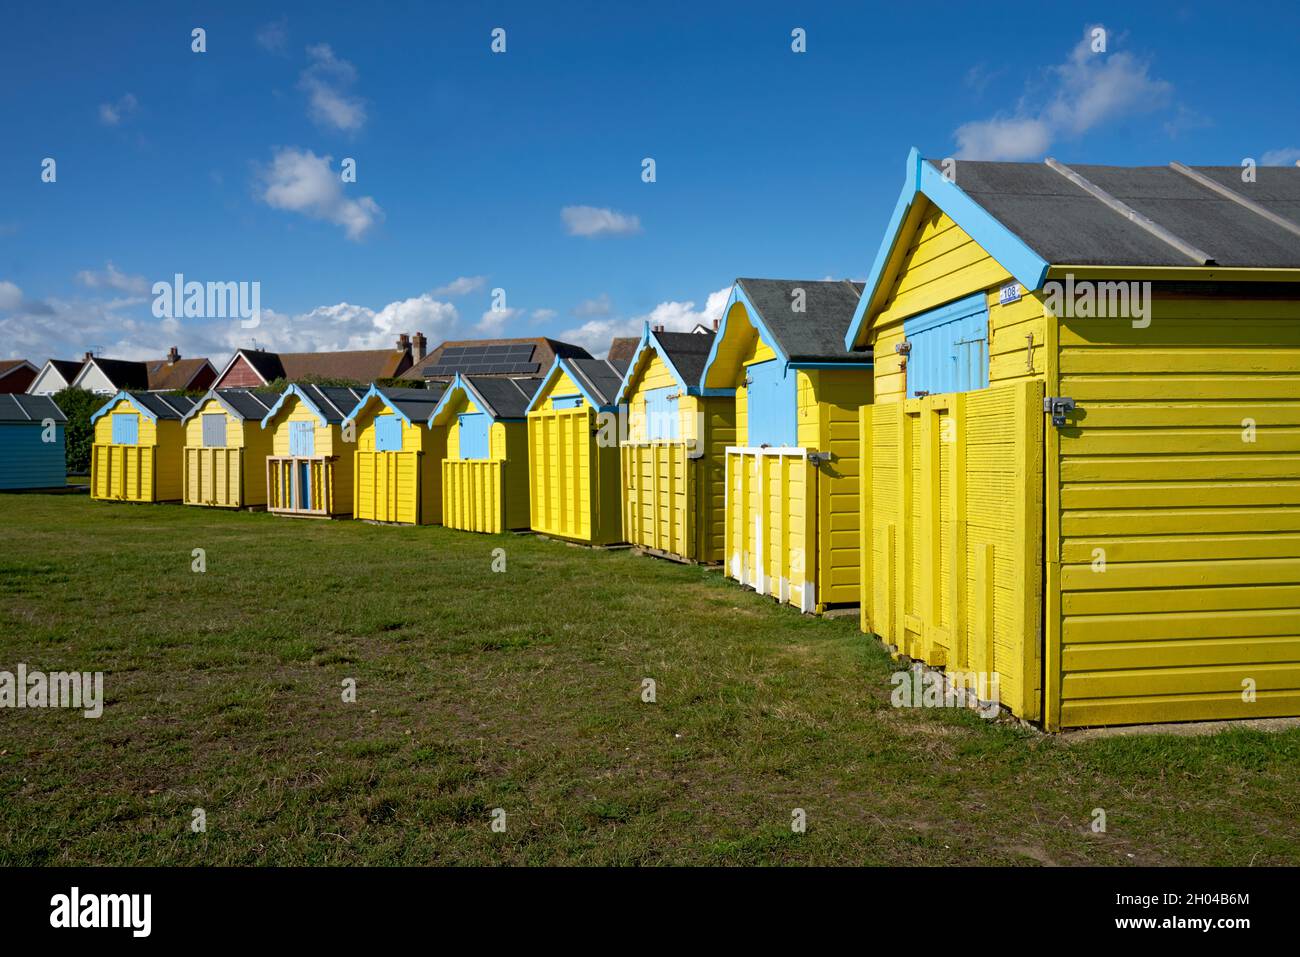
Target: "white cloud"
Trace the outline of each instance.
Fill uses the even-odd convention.
[[[498,310],[490,309],[484,312],[475,327],[475,331],[488,338],[500,338],[506,330],[506,326],[514,319],[522,315],[525,310],[509,307]]]
[[[16,310],[22,302],[22,293],[20,287],[10,281],[0,281],[0,311]]]
[[[600,208],[588,206],[566,206],[561,209],[561,217],[569,235],[588,237],[630,235],[642,232],[639,217],[623,213],[607,208]]]
[[[530,317],[530,321],[535,324],[543,323],[557,317],[557,311],[547,308],[534,309]]]
[[[146,278],[140,275],[130,275],[120,272],[110,260],[102,271],[82,270],[76,274],[76,281],[91,289],[109,288],[138,295],[148,292],[150,285]]]
[[[613,311],[613,306],[608,294],[603,293],[595,298],[585,300],[573,309],[573,315],[578,318],[597,318],[609,316]]]
[[[365,101],[346,92],[356,82],[357,74],[355,68],[349,61],[337,58],[328,44],[317,44],[306,49],[312,62],[300,75],[300,86],[309,96],[309,117],[320,126],[346,132],[355,132],[363,126],[366,120]]]
[[[279,54],[286,52],[288,36],[287,29],[287,17],[282,17],[278,20],[270,22],[261,26],[255,34],[255,40],[258,45],[268,52]]]
[[[460,277],[445,285],[432,290],[432,296],[462,296],[479,290],[483,288],[487,280],[487,276],[474,276],[472,277]]]
[[[372,197],[366,196],[356,200],[345,197],[340,176],[331,166],[332,156],[317,157],[312,151],[293,148],[282,148],[276,151],[271,167],[262,171],[264,190],[261,198],[271,207],[300,213],[311,218],[323,220],[342,226],[350,240],[359,240],[378,222],[384,218],[383,211]]]
[[[668,331],[691,331],[698,323],[711,327],[715,319],[719,321],[732,289],[729,285],[708,295],[702,308],[697,309],[694,300],[661,302],[647,313],[629,318],[615,318],[593,319],[557,334],[556,338],[582,346],[594,355],[602,356],[607,352],[611,340],[616,337],[639,337],[646,322],[653,327],[661,325]]]
[[[1300,148],[1288,147],[1265,152],[1261,158],[1260,165],[1269,166],[1288,166],[1300,164]]]
[[[99,107],[99,117],[102,124],[110,126],[118,126],[126,116],[134,113],[138,108],[138,101],[133,94],[127,93],[114,103],[101,103]]]
[[[955,132],[958,159],[1023,160],[1042,156],[1057,137],[1078,137],[1111,120],[1128,115],[1161,109],[1169,104],[1174,87],[1169,82],[1150,77],[1147,64],[1128,52],[1093,53],[1090,26],[1064,63],[1048,69],[1050,93],[1045,103],[1035,109],[1023,99],[1012,113],[960,125]]]

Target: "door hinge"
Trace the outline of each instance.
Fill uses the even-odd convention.
[[[1043,399],[1043,411],[1052,415],[1052,425],[1059,428],[1067,425],[1066,413],[1074,411],[1077,407],[1074,399],[1064,396],[1048,396]]]

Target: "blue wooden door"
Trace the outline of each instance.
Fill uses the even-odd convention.
[[[375,445],[376,451],[401,451],[403,446],[403,438],[402,421],[397,415],[382,415],[375,418]]]
[[[312,508],[311,467],[311,463],[307,462],[297,463],[299,501],[296,508],[308,510]]]
[[[795,387],[797,373],[780,360],[770,360],[747,367],[748,446],[792,447],[798,445],[796,392]]]
[[[314,449],[315,423],[306,421],[294,421],[289,423],[290,455],[300,457],[309,457],[315,455]]]
[[[645,395],[646,440],[678,440],[680,436],[680,424],[678,412],[678,402],[676,397],[680,390],[675,385],[661,388],[646,390]]]
[[[135,413],[113,413],[111,421],[112,429],[112,443],[116,445],[139,445],[138,431],[139,415]]]
[[[969,391],[986,388],[989,384],[988,315],[986,295],[981,292],[907,319],[904,324],[904,334],[911,346],[907,359],[907,391],[909,396]]]
[[[459,428],[459,456],[460,460],[479,459],[489,458],[489,431],[491,420],[484,412],[461,413],[458,418]]]

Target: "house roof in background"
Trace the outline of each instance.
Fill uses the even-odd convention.
[[[546,337],[527,337],[445,341],[435,348],[426,357],[403,374],[403,378],[427,378],[436,376],[450,380],[457,374],[527,377],[539,375],[549,368],[557,356],[591,358],[590,353],[583,347]]]

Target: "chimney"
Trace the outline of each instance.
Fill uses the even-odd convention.
[[[427,350],[427,339],[422,332],[417,331],[412,338],[411,342],[412,346],[412,359],[413,363],[419,363],[425,357]]]
[[[719,329],[719,318],[715,317],[712,321],[712,327],[715,332]]]
[[[410,336],[406,333],[400,333],[397,339],[396,347],[398,350],[405,351],[409,349],[410,345]]]
[[[653,327],[653,331],[656,333],[661,333],[665,331],[665,326],[661,324]]]
[[[167,362],[170,364],[175,364],[181,357],[177,347],[172,345],[167,356]]]
[[[83,363],[90,361],[94,354],[90,351],[86,351],[83,355]]]

